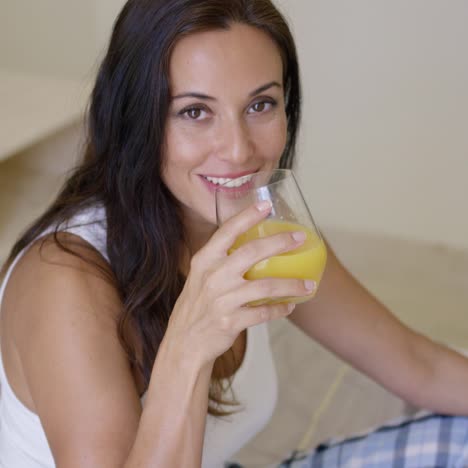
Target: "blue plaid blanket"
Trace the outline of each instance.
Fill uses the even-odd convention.
[[[448,468],[468,468],[468,417],[455,417],[430,414],[424,413],[411,418],[395,420],[385,425],[354,437],[338,440],[331,440],[316,447],[313,451],[305,453],[295,452],[280,464],[275,467],[280,468]]]
[[[279,468],[401,468],[468,468],[468,418],[426,414],[413,419],[398,420],[362,435],[342,440],[336,440],[320,445],[312,452],[304,454],[296,453],[282,463]]]

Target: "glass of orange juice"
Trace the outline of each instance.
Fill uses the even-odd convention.
[[[315,281],[318,287],[325,268],[327,257],[326,247],[321,234],[316,225],[308,208],[293,172],[286,169],[276,169],[268,171],[261,171],[224,182],[217,187],[215,193],[217,222],[219,227],[227,220],[249,206],[263,200],[271,201],[272,208],[268,217],[238,237],[230,249],[229,254],[247,242],[255,239],[269,236],[286,231],[303,231],[306,235],[306,239],[302,245],[295,249],[263,260],[255,265],[244,275],[245,279],[252,280],[269,277],[307,279]],[[317,291],[317,287],[311,295],[298,297],[265,298],[248,304],[252,306],[263,304],[288,303],[299,303],[308,300],[314,296]]]

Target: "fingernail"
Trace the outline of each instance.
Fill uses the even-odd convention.
[[[288,312],[290,313],[295,309],[296,305],[297,304],[291,303],[289,304],[288,305]]]
[[[292,233],[292,237],[296,242],[300,242],[305,240],[306,239],[306,235],[305,232],[301,231],[296,232]]]
[[[315,289],[316,287],[316,283],[314,281],[306,280],[304,281],[304,285],[306,289],[306,290],[311,291]]]
[[[270,209],[271,209],[272,205],[271,201],[267,200],[265,200],[257,203],[256,206],[257,210],[261,212],[264,212]]]

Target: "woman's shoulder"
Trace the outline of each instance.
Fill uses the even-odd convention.
[[[40,418],[55,457],[72,447],[92,447],[96,433],[90,432],[90,421],[100,421],[92,426],[104,433],[118,427],[130,427],[134,432],[138,419],[139,397],[127,356],[118,336],[118,317],[123,308],[106,261],[86,240],[69,233],[57,233],[57,243],[52,234],[33,243],[17,263],[6,286],[2,308],[2,349],[5,366],[12,389],[21,401]],[[127,442],[128,436],[127,429],[118,434],[119,443]]]
[[[72,317],[79,309],[81,315],[98,308],[103,311],[95,316],[97,321],[106,321],[110,318],[114,319],[120,311],[121,306],[112,273],[108,262],[96,248],[84,239],[68,232],[59,232],[55,234],[49,234],[33,243],[21,257],[13,269],[5,289],[2,309],[8,311],[10,299],[14,301],[15,316],[19,318],[25,316],[30,324],[32,320],[50,320],[56,315],[60,317]]]

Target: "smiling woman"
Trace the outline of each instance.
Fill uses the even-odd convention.
[[[228,255],[237,238],[267,218],[272,208],[267,202],[250,206],[216,229],[214,190],[219,184],[242,176],[231,185],[243,184],[255,171],[292,167],[300,112],[300,86],[295,46],[286,22],[269,0],[129,0],[118,17],[92,93],[88,119],[89,136],[82,164],[74,171],[51,206],[14,245],[6,265],[0,296],[1,344],[0,467],[195,467],[218,468],[266,425],[275,406],[278,384],[268,339],[267,322],[287,316],[307,334],[391,390],[413,402],[442,412],[468,414],[465,392],[468,382],[468,360],[406,329],[350,276],[330,250],[329,261],[317,300],[299,304],[296,310],[285,304],[248,305],[265,298],[311,296],[310,282],[299,278],[267,278],[246,280],[243,274],[260,261],[298,248],[304,241],[288,231],[249,241]],[[456,421],[458,439],[465,437],[466,419]],[[318,459],[314,452],[305,456],[311,467]]]
[[[93,91],[89,113],[89,139],[82,164],[69,179],[55,202],[16,243],[10,255],[2,291],[1,342],[5,373],[1,383],[11,390],[3,403],[0,461],[8,466],[35,466],[37,459],[45,466],[136,466],[139,459],[156,466],[198,466],[203,455],[203,466],[220,466],[267,422],[274,406],[277,386],[264,322],[289,313],[285,306],[244,310],[249,295],[263,296],[259,287],[238,295],[240,275],[225,271],[234,261],[223,265],[234,236],[268,214],[252,208],[225,233],[209,243],[216,228],[213,189],[221,182],[273,167],[292,168],[300,104],[300,94],[295,46],[286,23],[269,0],[189,0],[153,1],[130,0],[119,15]],[[211,290],[207,272],[215,268],[227,287],[219,297],[205,297],[201,292]],[[8,414],[24,414],[31,431],[18,433]],[[256,388],[268,384],[269,396],[258,403]],[[230,414],[234,422],[215,421],[215,417]],[[284,240],[279,239],[269,249],[284,249]],[[36,291],[18,301],[19,290]],[[21,440],[21,450],[13,449],[12,440]],[[281,287],[297,290],[298,284],[289,282]],[[154,443],[147,444],[148,434],[158,434]],[[257,260],[244,255],[243,263],[254,264]],[[210,258],[198,260],[201,256],[202,247]],[[246,330],[259,322],[263,327]]]

